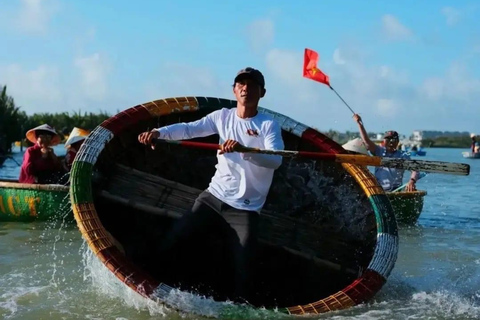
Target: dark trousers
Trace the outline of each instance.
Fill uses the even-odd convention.
[[[248,283],[251,272],[250,268],[255,252],[257,241],[259,217],[258,213],[254,211],[241,210],[234,208],[218,199],[207,191],[203,191],[197,198],[191,210],[174,223],[170,231],[167,233],[161,246],[161,250],[169,250],[180,240],[197,231],[208,232],[219,232],[227,242],[228,246],[233,258],[234,266],[234,298],[248,298]]]

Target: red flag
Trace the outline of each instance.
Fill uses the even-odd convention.
[[[303,76],[310,79],[323,83],[330,86],[329,77],[325,74],[319,69],[318,70],[317,65],[319,58],[318,53],[312,50],[305,48],[304,61]]]

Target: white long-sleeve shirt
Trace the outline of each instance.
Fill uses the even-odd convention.
[[[218,163],[216,167],[216,171],[208,187],[208,191],[217,198],[235,208],[260,212],[265,202],[273,177],[274,171],[282,164],[282,157],[277,155],[253,154],[232,152],[232,153],[217,154]],[[220,138],[220,144],[229,139],[237,141],[244,146],[249,147],[274,150],[282,150],[284,146],[279,125],[274,119],[267,115],[258,113],[255,117],[245,119],[238,117],[236,108],[230,109],[224,108],[213,112],[196,121],[188,123],[178,123],[156,129],[159,133],[161,139],[170,140],[181,140],[218,134]]]

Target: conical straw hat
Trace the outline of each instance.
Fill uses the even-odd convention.
[[[54,135],[51,142],[51,145],[54,146],[60,143],[60,137],[53,127],[47,124],[44,124],[27,131],[26,136],[27,139],[35,145],[37,140],[35,135],[35,131],[39,130],[46,131],[53,133]]]
[[[73,144],[79,141],[86,139],[86,138],[89,134],[89,131],[76,127],[74,127],[71,132],[66,142],[65,143],[65,148],[67,148],[71,146]]]
[[[341,146],[346,150],[347,150],[363,154],[368,155],[368,152],[363,142],[360,138],[356,138],[354,139],[349,141],[343,145]]]

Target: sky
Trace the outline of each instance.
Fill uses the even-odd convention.
[[[330,77],[330,84],[362,118],[368,131],[380,132],[393,129],[408,135],[414,130],[463,131],[480,133],[480,1],[444,0],[362,1],[293,1],[281,0],[241,1],[145,0],[141,1],[107,0],[98,1],[74,0],[0,0],[0,85],[7,85],[7,91],[27,114],[42,112],[106,112],[113,114],[139,104],[157,99],[181,96],[203,96],[233,99],[232,85],[235,74],[242,68],[250,66],[261,70],[265,77],[267,93],[259,105],[321,130],[359,131],[351,112],[329,87],[302,76],[304,50],[309,47],[321,55],[318,67]]]

